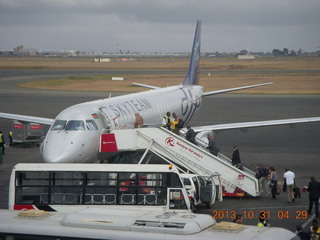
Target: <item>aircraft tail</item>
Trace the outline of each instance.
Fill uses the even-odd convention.
[[[190,60],[189,66],[188,73],[185,80],[184,79],[183,85],[198,85],[199,75],[200,52],[201,34],[201,21],[199,20],[198,19],[197,24],[194,39],[192,51],[191,55]]]

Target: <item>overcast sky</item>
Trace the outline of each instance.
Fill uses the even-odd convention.
[[[0,0],[0,50],[11,50],[18,45],[22,45],[28,49],[39,49],[43,51],[60,50],[98,51],[115,52],[119,49],[132,52],[190,52],[195,28],[197,18],[202,20],[202,52],[226,51],[230,52],[246,49],[253,51],[271,51],[276,48],[281,49],[315,51],[320,49],[320,0]]]

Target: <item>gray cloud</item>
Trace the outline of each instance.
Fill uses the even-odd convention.
[[[203,24],[202,33],[202,51],[237,51],[244,49],[270,51],[275,48],[303,49],[309,51],[317,50],[320,45],[320,0],[314,0],[303,1],[297,0],[270,0],[266,1],[258,0],[164,0],[160,1],[140,0],[29,0],[0,0],[0,50],[9,50],[18,45],[23,45],[27,48],[39,48],[47,50],[73,49],[83,51],[95,50],[108,51],[116,51],[117,45],[123,50],[148,52],[153,51],[189,51],[191,47],[196,20],[201,19]]]

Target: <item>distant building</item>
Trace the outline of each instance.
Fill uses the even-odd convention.
[[[238,55],[238,59],[247,60],[255,59],[257,57],[255,55],[247,54],[245,55]]]
[[[94,58],[94,62],[111,62],[111,59],[109,58]]]
[[[62,56],[77,56],[78,55],[78,51],[74,50],[61,50],[60,53]]]
[[[16,47],[12,50],[15,52],[20,52],[20,53],[25,51],[24,47],[25,46],[21,45]]]

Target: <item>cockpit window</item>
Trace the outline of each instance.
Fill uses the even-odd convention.
[[[86,125],[87,129],[91,131],[96,130],[98,130],[98,128],[94,120],[86,120]]]
[[[67,122],[68,121],[62,120],[56,120],[53,125],[52,124],[51,130],[58,131],[63,130]]]
[[[66,131],[78,131],[85,130],[84,123],[84,121],[80,120],[72,120],[68,121],[68,122],[66,126]]]

